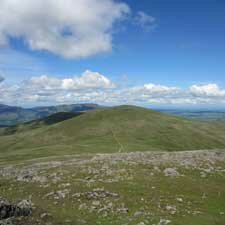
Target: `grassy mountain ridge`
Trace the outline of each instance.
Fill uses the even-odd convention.
[[[101,153],[158,150],[165,150],[170,151],[177,150],[212,149],[225,149],[225,123],[210,123],[195,121],[178,117],[171,116],[161,113],[156,112],[151,110],[132,106],[120,106],[118,107],[89,111],[77,117],[73,118],[48,126],[44,126],[36,129],[30,130],[13,135],[0,137],[0,145],[1,158],[14,159],[34,158],[39,157],[83,153]]]

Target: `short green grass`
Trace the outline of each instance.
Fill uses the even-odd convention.
[[[50,222],[55,225],[66,224],[82,224],[93,225],[97,224],[106,225],[110,224],[117,225],[126,224],[133,225],[137,225],[141,222],[147,225],[159,224],[160,220],[169,220],[171,225],[224,225],[225,217],[225,190],[224,186],[225,182],[225,173],[222,172],[225,168],[224,162],[215,162],[212,164],[215,169],[220,169],[210,173],[204,178],[200,176],[200,170],[194,167],[187,168],[173,162],[158,164],[159,171],[154,169],[154,165],[150,163],[129,163],[125,161],[101,160],[97,161],[90,160],[82,164],[75,163],[71,165],[65,161],[62,166],[41,170],[38,175],[46,176],[49,179],[47,183],[15,181],[14,179],[0,179],[0,195],[14,202],[18,201],[25,198],[31,198],[35,206],[35,210],[30,218],[23,218],[21,225],[39,220],[40,224],[47,224]],[[116,198],[111,197],[97,199],[101,204],[95,209],[91,210],[94,199],[88,199],[84,197],[77,198],[72,196],[76,193],[84,193],[93,190],[97,188],[103,188],[107,191],[119,194]],[[54,195],[45,197],[49,192],[67,189],[70,191],[65,198],[58,199],[54,199]],[[175,168],[182,175],[179,177],[164,177],[163,170],[168,167]],[[109,210],[106,214],[97,210],[112,202],[114,211]],[[54,173],[61,179],[56,182],[52,182],[51,178]],[[117,209],[123,207],[128,208],[127,212],[118,212]],[[42,219],[41,214],[46,212],[50,214],[48,218]],[[209,168],[209,161],[200,163],[205,168]],[[177,208],[174,213],[167,209],[168,206]],[[63,185],[70,184],[65,188]],[[80,206],[85,204],[86,208]]]
[[[30,159],[38,157],[56,156],[68,154],[97,153],[125,152],[138,151],[156,151],[160,150],[171,151],[209,149],[221,149],[225,148],[225,123],[208,122],[202,122],[190,120],[178,117],[171,116],[143,108],[131,106],[121,106],[113,108],[94,110],[74,118],[48,126],[44,125],[35,129],[25,126],[22,130],[18,130],[14,135],[6,135],[0,136],[0,161],[9,160],[17,160]]]

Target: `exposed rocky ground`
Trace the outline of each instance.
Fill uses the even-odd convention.
[[[88,155],[68,156],[62,159],[50,158],[11,165],[0,165],[0,225],[11,224],[30,225],[52,225],[68,224],[75,225],[79,224],[148,225],[164,225],[168,224],[175,225],[225,225],[225,151],[219,150],[207,151],[170,152],[121,153]]]

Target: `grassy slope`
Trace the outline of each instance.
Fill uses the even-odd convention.
[[[128,106],[122,106],[109,109],[102,109],[88,112],[78,117],[70,119],[54,125],[42,127],[13,135],[0,137],[0,160],[6,160],[26,159],[47,156],[82,153],[122,152],[154,150],[166,150],[170,151],[175,150],[210,149],[221,148],[225,148],[225,124],[221,124],[200,122],[167,115],[138,107]]]

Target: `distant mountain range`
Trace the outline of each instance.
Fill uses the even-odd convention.
[[[9,126],[34,120],[40,119],[59,112],[71,112],[73,113],[86,111],[95,109],[100,108],[102,108],[102,106],[95,104],[77,104],[65,105],[51,106],[41,107],[29,108],[25,108],[14,106],[10,106],[2,104],[0,104],[0,127],[2,127]]]
[[[225,121],[225,110],[217,110],[219,109],[211,110],[199,110],[175,109],[158,109],[157,111],[165,113],[172,115],[184,117],[192,119],[194,119],[206,121]]]

